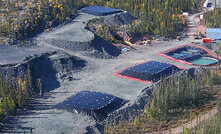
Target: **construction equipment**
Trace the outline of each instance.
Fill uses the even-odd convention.
[[[151,40],[150,40],[143,41],[143,44],[147,44],[145,45],[150,44],[151,44]]]
[[[202,35],[201,32],[196,32],[194,35],[194,39],[202,39]]]

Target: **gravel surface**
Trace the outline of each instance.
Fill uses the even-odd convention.
[[[85,29],[86,25],[89,20],[97,18],[97,16],[87,14],[80,12],[79,11],[79,15],[70,23],[60,27],[55,28],[52,32],[46,32],[43,34],[40,35],[43,36],[47,36],[47,38],[53,38],[59,40],[69,41],[74,42],[87,42],[91,41],[94,37],[94,34],[91,32]]]
[[[131,65],[137,63],[148,60],[155,60],[174,64],[183,66],[189,68],[190,66],[177,63],[162,57],[155,54],[161,51],[166,50],[175,46],[186,44],[186,42],[166,42],[162,43],[155,43],[153,47],[147,46],[140,46],[135,50],[123,54],[118,57],[118,59],[96,59],[88,57],[81,56],[82,59],[87,61],[87,66],[83,68],[80,72],[73,73],[72,76],[75,80],[71,81],[67,80],[59,79],[60,85],[61,86],[50,92],[45,93],[43,97],[38,99],[30,104],[30,110],[26,110],[31,114],[21,114],[13,118],[17,119],[20,123],[15,123],[11,122],[7,123],[3,129],[3,133],[18,133],[25,129],[27,132],[29,128],[33,128],[33,133],[42,133],[49,132],[52,134],[60,134],[61,130],[65,130],[65,133],[85,133],[87,127],[91,127],[97,131],[95,127],[92,126],[96,125],[90,122],[96,122],[87,115],[80,115],[72,113],[65,111],[60,111],[60,114],[54,114],[58,110],[52,107],[58,104],[80,91],[85,90],[98,91],[106,93],[111,94],[129,101],[123,108],[125,108],[136,103],[137,99],[145,88],[150,86],[150,84],[140,82],[126,79],[118,77],[113,75],[113,73],[123,68]],[[71,55],[79,54],[64,50]],[[75,116],[79,117],[78,120],[72,120],[77,117]],[[73,131],[73,128],[78,128],[78,129]],[[85,118],[90,119],[85,121]],[[9,126],[12,127],[8,130]],[[50,106],[47,106],[49,102]]]
[[[3,64],[1,65],[8,64],[14,64],[21,63],[25,58],[26,57],[32,55],[36,55],[41,54],[41,53],[50,51],[50,50],[48,47],[47,49],[40,47],[33,47],[27,48],[23,47],[11,46],[4,46],[0,45],[0,65]]]
[[[87,25],[88,21],[99,17],[97,16],[91,15],[80,12],[78,12],[79,15],[69,24],[56,28],[51,32],[40,34],[37,39],[39,43],[39,40],[43,41],[43,47],[45,43],[72,51],[84,51],[85,54],[94,57],[107,59],[112,58],[117,56],[121,53],[120,49],[119,49],[110,43],[95,35],[90,31],[85,28]]]
[[[189,43],[193,41],[192,37],[179,41],[157,42],[153,42],[153,46],[135,46],[137,48],[119,55],[117,59],[99,59],[86,56],[80,51],[74,51],[45,42],[42,38],[55,37],[59,39],[62,35],[62,39],[68,41],[73,41],[72,39],[78,38],[77,36],[72,38],[73,37],[64,33],[73,31],[75,33],[76,28],[83,25],[81,22],[73,22],[78,20],[78,18],[71,23],[56,29],[52,32],[42,34],[37,37],[38,45],[66,52],[70,55],[78,57],[87,62],[86,66],[80,71],[72,73],[71,76],[74,80],[64,79],[60,78],[57,73],[57,79],[60,83],[59,87],[51,91],[46,93],[40,98],[32,100],[29,108],[23,112],[11,118],[3,127],[2,133],[21,133],[24,129],[28,132],[30,128],[33,128],[33,133],[40,134],[46,133],[55,134],[59,134],[63,132],[66,134],[91,133],[100,133],[99,130],[103,128],[87,115],[71,113],[64,110],[58,110],[53,107],[80,91],[85,90],[98,91],[117,96],[118,97],[129,101],[121,110],[131,106],[144,97],[149,97],[148,87],[152,85],[115,76],[114,77],[113,73],[125,67],[148,60],[154,60],[162,62],[165,62],[181,66],[187,68],[191,68],[192,66],[175,62],[157,55],[158,52]],[[87,41],[91,37],[90,34],[86,35],[79,36],[79,41]],[[94,17],[90,15],[80,15],[81,18],[93,19]]]

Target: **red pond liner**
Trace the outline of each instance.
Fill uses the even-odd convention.
[[[176,59],[170,56],[168,56],[165,54],[163,54],[169,52],[178,48],[181,48],[186,46],[190,46],[200,48],[207,52],[208,54],[217,59],[221,60],[221,58],[220,58],[216,56],[210,52],[205,48],[201,46],[197,45],[189,44],[186,45],[182,45],[171,49],[167,50],[157,53],[159,55],[174,61],[179,62],[185,64],[198,66],[202,66],[209,67],[216,66],[216,64],[214,65],[198,65],[188,62],[187,62],[183,60]]]
[[[137,63],[133,65],[122,69],[114,73],[114,75],[120,77],[132,80],[141,82],[146,83],[152,84],[155,82],[151,81],[147,81],[136,78],[123,75],[119,74],[121,72],[127,69],[135,66],[140,64],[148,62],[149,60],[146,61]],[[187,69],[181,66],[176,65],[172,64],[175,66],[181,69],[185,70]]]

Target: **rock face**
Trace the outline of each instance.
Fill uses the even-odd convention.
[[[20,78],[24,79],[27,70],[27,66],[29,63],[31,72],[34,89],[37,84],[38,83],[36,83],[38,79],[42,79],[41,80],[42,87],[45,93],[45,91],[50,91],[60,86],[60,82],[57,79],[57,73],[60,73],[65,74],[69,72],[79,70],[86,66],[86,62],[82,60],[77,57],[71,56],[68,54],[64,52],[58,51],[60,52],[54,51],[56,52],[45,53],[38,56],[32,57],[27,58],[23,63],[16,65],[5,65],[0,67],[0,74],[6,78],[7,80],[8,76],[8,71],[10,71],[12,78],[14,82],[20,77]]]
[[[80,59],[81,58],[71,56],[68,54],[63,52],[59,52],[49,57],[53,64],[53,68],[57,71],[55,72],[60,72],[65,73],[75,70],[80,70],[84,67],[86,66],[85,63],[85,61]]]
[[[73,71],[82,69],[85,65],[85,61],[79,59],[79,58],[71,56],[68,54],[64,52],[59,51],[59,52],[50,53],[44,54],[36,58],[30,60],[29,62],[31,69],[33,80],[35,82],[38,80],[36,79],[41,79],[43,89],[46,89],[43,91],[50,91],[60,86],[60,82],[57,79],[57,78],[56,74],[59,73],[65,74],[70,72]]]

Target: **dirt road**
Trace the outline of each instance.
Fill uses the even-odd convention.
[[[193,119],[193,120],[178,127],[174,128],[173,128],[169,130],[157,132],[153,133],[155,134],[179,134],[183,132],[184,128],[188,128],[191,129],[196,127],[199,123],[209,119],[214,116],[217,112],[217,110],[215,106],[214,108],[209,111],[206,113],[205,114]]]

